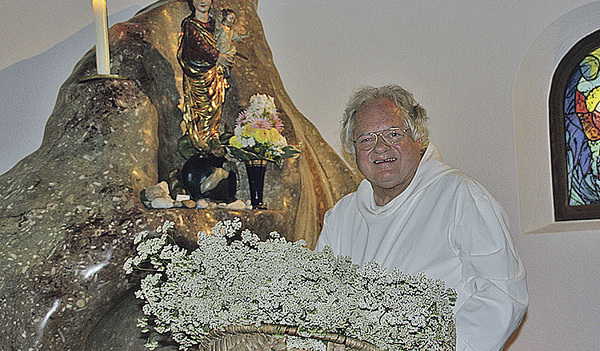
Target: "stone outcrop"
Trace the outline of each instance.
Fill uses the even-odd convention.
[[[208,229],[219,220],[240,215],[248,228],[263,236],[275,229],[291,240],[304,239],[312,246],[316,241],[325,211],[344,195],[355,189],[358,179],[326,143],[312,124],[297,111],[284,89],[272,59],[253,0],[214,1],[214,7],[231,7],[238,15],[238,22],[253,33],[237,46],[239,55],[234,64],[222,120],[231,125],[254,93],[273,95],[286,128],[285,135],[289,143],[296,145],[302,153],[298,159],[286,161],[280,169],[271,164],[267,172],[265,197],[270,206],[268,211],[208,209],[186,209],[148,210],[141,203],[140,194],[143,189],[166,179],[172,169],[181,167],[183,160],[177,149],[177,139],[181,136],[179,104],[182,74],[175,56],[180,21],[188,14],[187,3],[179,1],[160,1],[145,9],[129,21],[115,25],[110,30],[112,72],[124,79],[84,79],[96,73],[94,50],[86,54],[60,89],[55,108],[48,121],[41,147],[0,177],[0,327],[4,332],[0,345],[1,350],[84,350],[91,335],[98,338],[97,325],[104,315],[126,310],[115,306],[128,299],[140,277],[124,275],[122,264],[133,252],[132,237],[141,230],[156,227],[168,219],[176,223],[175,236],[182,245],[192,247],[196,231]],[[244,171],[239,169],[239,184],[245,184]],[[114,326],[113,335],[127,328]]]

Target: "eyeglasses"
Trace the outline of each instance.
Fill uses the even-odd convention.
[[[380,136],[385,143],[390,144],[394,144],[399,142],[408,134],[409,130],[408,128],[402,129],[393,127],[376,133],[372,132],[365,133],[359,136],[354,142],[358,149],[366,151],[374,148],[377,143],[378,136]]]

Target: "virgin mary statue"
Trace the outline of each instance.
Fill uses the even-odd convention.
[[[225,90],[229,87],[224,74],[224,68],[221,62],[227,62],[234,59],[218,52],[215,31],[215,19],[208,14],[212,5],[212,0],[187,0],[191,14],[182,21],[180,39],[177,57],[184,73],[183,78],[183,91],[184,95],[182,128],[184,132],[183,144],[187,144],[189,139],[193,148],[201,152],[212,151],[220,146],[219,137],[219,126],[225,95]],[[180,141],[180,150],[183,148]]]

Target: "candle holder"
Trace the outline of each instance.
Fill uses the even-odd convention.
[[[117,75],[111,74],[95,74],[97,75],[92,75],[84,77],[79,80],[79,83],[89,82],[90,81],[106,79],[119,80],[128,80],[128,78]]]

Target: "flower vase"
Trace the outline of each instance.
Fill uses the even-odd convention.
[[[250,193],[250,198],[253,209],[266,209],[267,207],[263,202],[264,182],[267,165],[267,160],[250,160],[245,162],[248,177]]]

